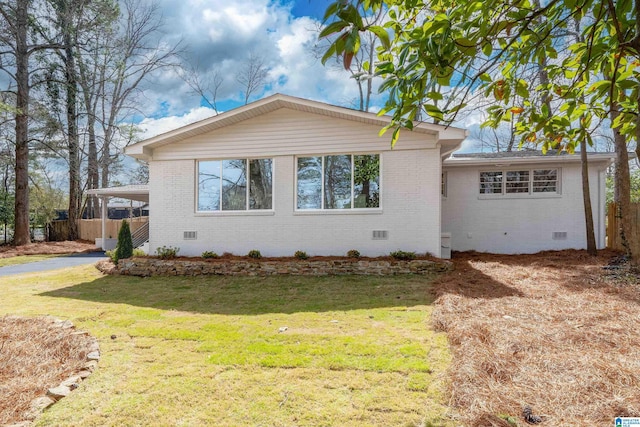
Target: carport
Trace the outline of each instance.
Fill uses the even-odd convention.
[[[125,199],[139,201],[147,203],[149,202],[149,185],[127,185],[123,186],[95,189],[86,191],[87,196],[96,196],[100,199],[101,209],[101,221],[102,228],[100,246],[103,250],[108,250],[105,239],[106,231],[106,222],[108,218],[108,200],[115,197]],[[138,236],[138,240],[144,238],[144,241],[148,240],[148,223],[144,230],[141,230],[140,235],[146,232],[146,236]],[[134,247],[138,246],[134,242]],[[133,236],[135,241],[136,236]]]

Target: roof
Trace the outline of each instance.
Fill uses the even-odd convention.
[[[153,149],[205,133],[284,108],[342,119],[350,120],[382,127],[386,126],[392,119],[388,116],[380,116],[374,113],[360,111],[282,94],[276,94],[249,104],[150,138],[131,145],[125,148],[125,153],[133,157],[141,159],[148,159]],[[416,123],[412,132],[422,133],[437,136],[441,144],[455,149],[467,135],[466,130],[458,128],[426,123]]]
[[[86,195],[90,195],[106,197],[115,197],[145,202],[149,201],[149,185],[129,185],[125,186],[113,187],[87,190]]]
[[[539,150],[523,150],[521,151],[484,153],[457,153],[452,155],[442,163],[446,166],[489,165],[498,166],[508,166],[512,164],[551,163],[569,163],[581,161],[580,152],[570,153],[563,151],[549,150],[545,155]],[[615,158],[615,153],[609,152],[588,152],[588,161],[600,161],[608,163],[612,163]]]

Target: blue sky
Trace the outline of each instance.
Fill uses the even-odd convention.
[[[282,93],[348,107],[356,107],[359,99],[357,84],[342,67],[334,63],[323,66],[318,58],[325,52],[317,38],[325,11],[333,0],[158,0],[165,20],[163,43],[175,43],[180,40],[186,51],[181,69],[163,71],[145,86],[143,107],[133,120],[143,129],[143,138],[164,132],[216,114],[200,97],[196,96],[180,75],[195,67],[199,76],[204,80],[216,74],[223,79],[217,98],[219,113],[243,105],[242,89],[236,78],[252,54],[261,57],[268,72],[266,84],[252,97],[251,101],[277,93]],[[379,96],[374,103],[374,110],[383,103]]]
[[[309,16],[313,17],[317,19],[322,19],[327,8],[332,2],[332,0],[298,0],[293,2],[292,14],[295,16]]]

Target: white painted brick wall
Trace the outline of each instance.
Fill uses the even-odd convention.
[[[381,199],[382,211],[370,214],[359,213],[355,210],[336,214],[295,212],[295,157],[290,155],[274,157],[274,212],[268,215],[250,213],[239,215],[204,215],[195,213],[195,160],[151,161],[150,166],[150,246],[152,252],[162,245],[180,247],[180,255],[199,256],[203,251],[228,252],[243,255],[252,249],[259,249],[264,256],[290,256],[297,250],[304,250],[310,255],[343,255],[352,248],[367,256],[387,255],[390,251],[401,250],[440,255],[440,160],[439,149],[385,151],[381,153],[382,183]],[[389,240],[372,240],[372,230],[388,230]],[[183,231],[198,231],[197,240],[183,240]],[[213,150],[210,158],[216,158]]]
[[[491,167],[446,167],[448,188],[447,195],[442,204],[443,232],[452,232],[452,251],[467,251],[471,250],[495,253],[532,253],[544,250],[579,249],[587,248],[581,185],[580,163],[571,163],[551,167],[561,167],[562,193],[560,197],[552,198],[541,197],[481,199],[479,195],[479,170],[498,170]],[[603,164],[595,164],[590,169],[590,187],[594,216],[597,246],[602,249],[605,245],[605,229],[604,206],[605,202]],[[552,240],[553,231],[567,232],[567,240]],[[532,168],[529,164],[521,169]]]

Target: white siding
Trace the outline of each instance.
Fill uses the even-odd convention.
[[[443,232],[450,232],[452,236],[452,251],[476,251],[496,253],[532,253],[544,250],[579,249],[586,248],[586,237],[582,193],[580,163],[573,163],[549,166],[541,166],[523,165],[508,169],[561,168],[561,195],[556,197],[537,197],[511,198],[507,197],[483,198],[479,196],[479,171],[504,170],[503,168],[472,166],[464,167],[444,167],[447,174],[447,195],[442,204]],[[590,187],[596,234],[596,242],[599,249],[605,247],[604,181],[603,164],[591,164],[590,169]],[[552,240],[552,232],[567,232],[567,240]]]
[[[283,108],[209,133],[191,137],[181,142],[166,145],[153,150],[153,160],[165,160],[194,159],[214,157],[219,158],[254,157],[282,155],[326,154],[350,152],[365,152],[386,150],[390,148],[391,131],[382,136],[377,136],[382,127]],[[401,137],[394,150],[434,148],[437,142],[435,137],[422,133],[403,131]]]
[[[198,256],[205,250],[243,255],[252,249],[259,249],[264,256],[291,256],[297,250],[304,250],[310,255],[342,255],[352,248],[367,256],[385,255],[394,250],[425,252],[440,256],[440,161],[439,148],[418,150],[389,150],[381,153],[381,210],[374,213],[361,213],[356,210],[337,213],[294,212],[296,167],[294,155],[274,156],[274,212],[211,215],[195,214],[195,160],[151,161],[150,166],[150,252],[163,245],[180,247],[180,255]],[[388,240],[372,240],[372,230],[388,230]],[[207,158],[217,158],[221,153],[211,148],[199,154]],[[197,231],[197,240],[183,240],[184,231]],[[325,154],[324,147],[315,149],[314,153]],[[350,144],[339,151],[349,153]],[[362,151],[373,151],[364,146],[358,146]],[[259,155],[269,155],[263,149]]]

